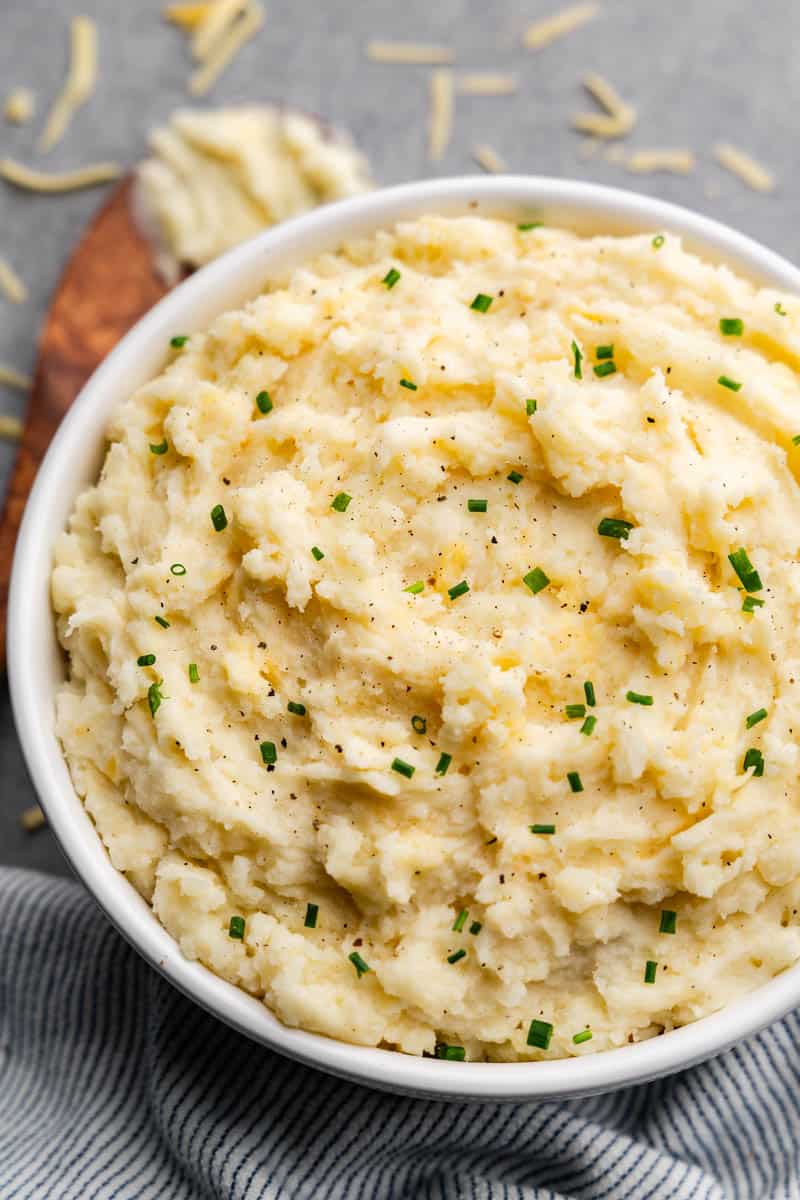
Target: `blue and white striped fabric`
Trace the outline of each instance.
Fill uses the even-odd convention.
[[[747,1045],[681,1076],[614,1095],[570,1102],[513,1105],[424,1102],[378,1094],[302,1068],[248,1042],[193,1006],[146,966],[114,932],[79,885],[31,873],[2,869],[0,889],[0,1199],[9,1200],[162,1200],[210,1197],[274,1200],[559,1200],[576,1197],[598,1200],[800,1200],[800,1020],[794,1014]]]

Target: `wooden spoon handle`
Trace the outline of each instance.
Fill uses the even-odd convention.
[[[14,548],[24,508],[37,471],[57,427],[86,381],[114,345],[168,290],[156,273],[152,248],[133,223],[131,204],[132,178],[128,177],[117,185],[80,240],[66,266],[52,298],[41,335],[32,390],[29,399],[22,438],[0,518],[0,663],[4,663],[8,591]]]

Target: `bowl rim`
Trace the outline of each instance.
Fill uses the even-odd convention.
[[[446,1100],[520,1100],[564,1098],[616,1089],[684,1069],[752,1035],[800,1003],[800,963],[711,1015],[648,1041],[565,1059],[507,1063],[449,1062],[347,1043],[282,1025],[266,1006],[198,963],[188,961],[133,886],[115,868],[73,788],[53,727],[53,702],[58,673],[49,588],[53,546],[75,497],[92,473],[106,419],[119,394],[133,389],[119,380],[163,359],[170,332],[192,330],[231,305],[215,299],[260,269],[262,284],[282,261],[300,261],[342,241],[425,212],[521,213],[540,210],[587,221],[599,232],[644,229],[677,233],[706,259],[725,262],[758,282],[800,293],[800,271],[781,256],[723,224],[685,208],[630,191],[590,183],[533,176],[464,176],[387,188],[318,209],[273,228],[229,252],[179,285],[132,328],[87,382],[57,432],[40,467],[21,524],[13,563],[8,610],[8,672],[14,718],[27,767],[49,822],[70,865],[116,928],[146,961],[191,999],[246,1036],[298,1061],[355,1082],[391,1091]]]

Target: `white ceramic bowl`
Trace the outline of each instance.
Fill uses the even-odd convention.
[[[643,196],[588,184],[551,179],[501,176],[416,183],[345,201],[287,223],[226,254],[173,291],[127,335],[90,380],[60,428],[38,473],[19,535],[11,585],[8,631],[8,663],[15,720],[27,763],[46,815],[71,865],[120,932],[156,968],[192,999],[251,1038],[314,1067],[380,1088],[449,1099],[530,1099],[574,1096],[639,1083],[706,1059],[785,1014],[800,1002],[800,966],[796,966],[717,1014],[644,1043],[567,1060],[526,1063],[459,1063],[413,1057],[390,1051],[354,1046],[283,1026],[261,1003],[184,956],[130,884],[114,868],[73,787],[54,729],[54,696],[64,676],[64,661],[56,640],[48,590],[53,541],[65,525],[77,494],[94,480],[100,466],[108,417],[118,402],[160,370],[170,336],[204,327],[221,311],[239,306],[258,292],[271,275],[354,237],[424,213],[475,213],[538,218],[588,232],[673,231],[706,258],[729,263],[745,275],[800,293],[800,272],[779,256],[716,222]]]

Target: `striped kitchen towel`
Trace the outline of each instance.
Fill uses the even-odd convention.
[[[0,884],[0,1199],[10,1200],[161,1200],[216,1197],[234,1200],[418,1200],[628,1200],[800,1200],[800,1022],[796,1014],[715,1061],[655,1084],[592,1099],[515,1105],[427,1102],[379,1094],[311,1071],[250,1043],[192,1005],[145,965],[112,929],[79,884],[4,868]]]

